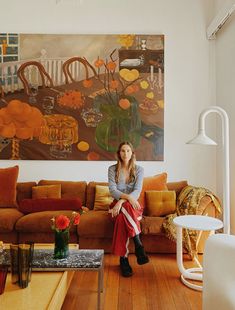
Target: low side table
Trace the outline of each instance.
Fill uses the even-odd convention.
[[[201,291],[202,289],[202,285],[198,285],[194,284],[187,280],[188,279],[199,281],[203,281],[202,272],[202,268],[193,268],[185,269],[183,263],[183,257],[182,234],[182,230],[183,228],[201,231],[211,231],[217,230],[223,227],[223,223],[221,220],[211,217],[207,216],[195,215],[186,215],[182,216],[175,217],[173,221],[176,226],[177,230],[177,263],[179,270],[181,273],[181,279],[184,284],[189,287],[193,289]]]

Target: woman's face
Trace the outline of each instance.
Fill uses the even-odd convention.
[[[120,150],[120,156],[122,161],[125,162],[129,162],[130,158],[131,160],[132,155],[132,151],[130,146],[128,145],[123,145]]]

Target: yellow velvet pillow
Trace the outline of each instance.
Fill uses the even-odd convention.
[[[151,216],[163,216],[171,214],[175,212],[176,208],[176,195],[175,191],[146,191],[146,215]]]
[[[58,185],[52,185],[36,186],[32,187],[32,197],[33,199],[50,198],[61,198],[61,184],[56,184]]]
[[[138,200],[140,204],[144,207],[145,207],[145,192],[149,190],[168,190],[167,187],[166,183],[167,181],[167,173],[161,173],[163,174],[156,175],[152,177],[145,177],[143,181],[142,191]]]
[[[16,187],[19,170],[19,166],[15,166],[13,167],[5,168],[1,168],[0,171],[0,207],[16,207]]]
[[[109,190],[108,186],[106,186],[96,185],[95,199],[94,206],[94,210],[97,211],[102,211],[107,210],[109,209],[109,205],[112,203],[113,199],[113,198],[110,193]]]

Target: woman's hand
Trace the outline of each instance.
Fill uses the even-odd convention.
[[[120,199],[115,205],[112,209],[109,210],[109,213],[111,213],[112,217],[116,217],[119,213],[121,209],[122,205],[125,201],[126,200]]]
[[[132,206],[134,209],[139,210],[141,209],[141,207],[138,201],[135,199],[129,194],[122,194],[121,198],[129,201],[129,202]]]
[[[133,197],[129,195],[129,196],[128,200],[134,209],[139,210],[141,209],[141,207],[138,201],[133,198]]]

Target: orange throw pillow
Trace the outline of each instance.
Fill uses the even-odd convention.
[[[16,207],[17,203],[16,202],[16,187],[19,170],[19,166],[15,166],[13,167],[5,168],[1,168],[0,171],[0,207]]]
[[[61,184],[57,184],[55,185],[50,185],[36,186],[32,187],[32,198],[35,199],[52,198],[61,198]]]
[[[167,173],[161,173],[163,174],[156,175],[152,177],[145,177],[143,181],[143,185],[142,190],[140,196],[138,200],[140,204],[141,204],[144,208],[146,204],[145,201],[145,192],[149,190],[168,190],[166,183],[167,181]]]

